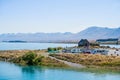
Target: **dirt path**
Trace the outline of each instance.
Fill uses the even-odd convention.
[[[80,64],[70,62],[58,59],[54,57],[50,56],[49,56],[51,59],[55,59],[56,60],[64,63],[71,67],[76,68],[84,68],[86,67]]]

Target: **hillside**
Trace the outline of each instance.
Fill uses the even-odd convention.
[[[99,39],[100,37],[100,39],[103,38],[101,39],[108,38],[118,38],[120,37],[119,33],[120,35],[120,28],[114,28],[100,27],[92,26],[94,27],[90,27],[80,32],[76,33],[64,32],[66,33],[18,33],[16,34],[12,33],[4,34],[0,34],[0,41],[12,41],[17,40],[21,41],[36,42],[54,42],[69,41],[77,41],[83,38],[85,38],[91,40]]]
[[[92,26],[94,27],[90,27],[78,33],[73,37],[75,38],[79,38],[77,39],[85,38],[93,40],[96,39],[100,39],[103,38],[101,39],[108,38],[119,38],[120,37],[119,33],[120,35],[120,28],[109,28],[105,27],[101,28],[103,27],[98,27]]]

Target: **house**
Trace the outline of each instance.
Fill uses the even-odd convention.
[[[71,47],[67,47],[63,49],[62,52],[65,53],[71,53],[71,49],[74,49]]]
[[[93,54],[97,54],[108,55],[109,50],[103,49],[94,49],[90,52]]]
[[[78,43],[78,47],[89,47],[90,45],[89,41],[86,39],[81,39]]]
[[[83,48],[77,47],[71,47],[63,49],[63,51],[61,52],[68,53],[91,53],[91,51],[92,50]]]
[[[108,53],[108,55],[115,56],[120,56],[120,49],[110,49]]]
[[[71,51],[71,53],[81,53],[83,51],[79,48],[72,48]]]
[[[63,52],[68,53],[86,53],[90,51],[89,48],[90,44],[88,40],[86,39],[81,39],[78,43],[78,47],[73,47],[65,48],[63,51]]]
[[[92,52],[92,54],[99,54],[112,56],[120,56],[120,49],[94,49]]]

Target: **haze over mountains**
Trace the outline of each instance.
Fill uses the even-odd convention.
[[[106,27],[102,28],[104,27],[100,27],[92,26],[94,27],[90,27],[80,32],[76,33],[64,32],[66,33],[18,33],[16,34],[12,33],[4,34],[0,34],[0,41],[13,41],[18,40],[22,41],[35,42],[60,42],[69,41],[67,42],[72,41],[79,41],[81,39],[85,39],[94,40],[98,39],[113,38],[119,38],[120,36],[120,27],[118,28],[108,28]]]

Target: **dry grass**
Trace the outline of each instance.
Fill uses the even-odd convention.
[[[0,58],[6,58],[6,59],[10,58],[8,59],[13,58],[17,58],[22,56],[26,53],[31,51],[37,54],[44,56],[46,54],[43,54],[47,51],[43,50],[10,50],[6,51],[0,51]]]
[[[8,51],[0,51],[0,60],[3,61],[11,62],[20,64],[21,65],[26,65],[26,62],[23,60],[22,59],[23,56],[27,53],[31,51],[36,54],[37,54],[37,58],[39,56],[44,56],[41,61],[40,63],[39,61],[40,65],[49,66],[62,67],[69,67],[67,65],[63,63],[50,58],[49,58],[47,53],[46,50],[10,50]]]
[[[97,54],[96,55],[90,54],[51,54],[51,56],[56,57],[56,58],[68,61],[81,64],[85,65],[89,66],[88,65],[103,66],[116,67],[120,67],[120,56],[108,56]]]
[[[44,58],[42,60],[42,65],[46,66],[59,67],[68,67],[68,65],[67,65],[62,62],[58,61],[54,59],[52,59],[48,57]]]

